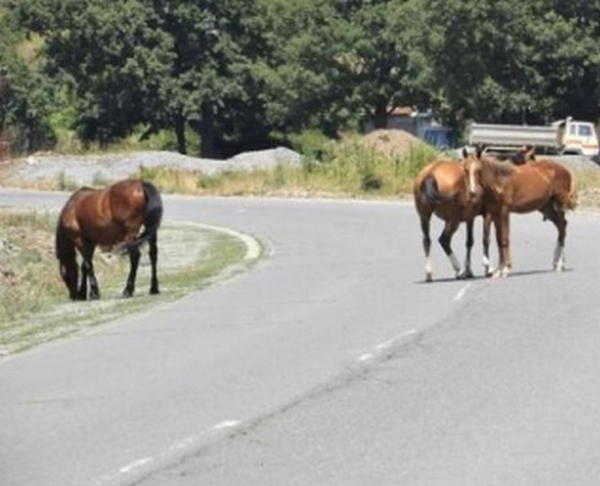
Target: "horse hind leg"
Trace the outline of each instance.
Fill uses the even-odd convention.
[[[157,261],[158,257],[157,236],[155,232],[149,239],[149,254],[151,266],[151,279],[150,294],[155,295],[159,293],[159,285],[157,275]]]
[[[460,278],[463,276],[461,272],[460,264],[458,260],[454,254],[451,247],[451,240],[453,235],[456,231],[459,224],[459,220],[447,221],[444,228],[438,240],[443,249],[447,256],[455,272],[456,277]]]
[[[129,297],[133,296],[135,289],[135,284],[140,257],[140,250],[138,245],[132,245],[127,248],[128,252],[130,261],[130,269],[126,284],[122,294],[125,297]]]
[[[562,210],[555,210],[548,216],[556,227],[558,232],[557,241],[553,256],[553,269],[558,272],[565,270],[565,246],[567,222],[564,211]]]
[[[427,214],[420,215],[420,219],[422,234],[422,243],[424,251],[425,257],[425,282],[433,282],[433,271],[431,257],[431,248],[430,227],[430,223],[431,213]]]

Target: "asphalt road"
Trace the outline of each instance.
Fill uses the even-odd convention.
[[[600,220],[581,211],[571,216],[567,244],[567,272],[550,273],[555,230],[538,215],[513,217],[513,274],[506,280],[451,280],[450,265],[435,246],[434,284],[423,284],[423,258],[416,216],[410,203],[386,203],[165,197],[166,218],[225,226],[253,235],[268,245],[268,255],[250,271],[174,303],[113,322],[82,336],[48,345],[0,363],[0,484],[13,486],[78,485],[437,485],[596,485],[600,483],[600,377],[598,299]],[[58,207],[66,196],[0,191],[0,204]],[[463,232],[454,240],[457,253],[463,255]]]

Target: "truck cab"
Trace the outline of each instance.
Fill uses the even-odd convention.
[[[567,119],[554,122],[552,125],[558,129],[557,133],[559,150],[561,154],[575,154],[593,157],[599,154],[599,148],[598,139],[594,124],[590,122],[580,121],[576,121],[569,117]]]

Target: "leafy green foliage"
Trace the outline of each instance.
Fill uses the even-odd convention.
[[[207,156],[220,156],[277,143],[296,144],[297,135],[311,131],[333,138],[348,130],[359,130],[367,120],[383,128],[390,109],[401,104],[432,109],[443,122],[459,127],[470,117],[479,121],[544,123],[565,115],[594,120],[598,118],[600,102],[600,51],[595,47],[600,33],[600,0],[561,2],[550,0],[302,0],[124,0],[109,7],[99,0],[5,0],[0,12],[3,30],[0,40],[0,64],[9,67],[12,88],[6,123],[20,150],[29,151],[53,145],[58,137],[75,136],[85,144],[111,144],[135,135],[144,141],[167,131],[173,132],[171,145],[184,154],[191,149]]]

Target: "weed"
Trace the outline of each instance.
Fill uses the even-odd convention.
[[[58,174],[57,183],[57,189],[61,191],[73,191],[79,187],[77,183],[71,179],[68,178],[64,170],[63,170]]]

